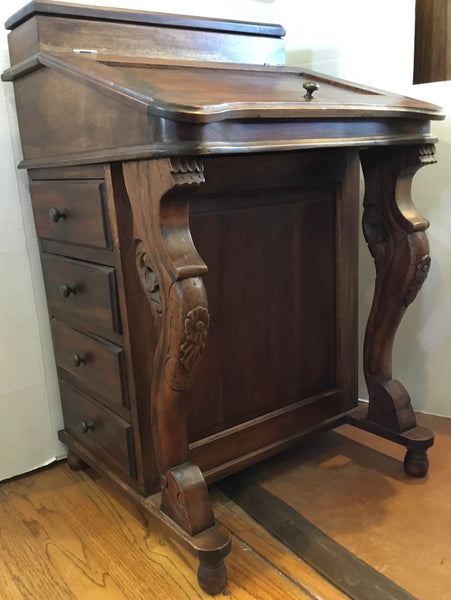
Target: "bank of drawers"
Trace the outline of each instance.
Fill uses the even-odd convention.
[[[65,431],[91,454],[108,464],[111,468],[130,477],[135,477],[132,427],[127,418],[128,404],[125,352],[121,344],[121,323],[114,260],[106,260],[107,265],[92,261],[92,249],[101,250],[109,256],[114,257],[105,200],[104,182],[99,180],[68,180],[32,181],[30,187],[36,227],[43,251],[41,255],[57,365],[59,374]],[[46,241],[53,241],[52,252],[46,251]]]

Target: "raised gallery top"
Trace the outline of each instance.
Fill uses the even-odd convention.
[[[414,143],[431,143],[430,120],[443,118],[443,112],[435,105],[285,65],[282,27],[275,25],[180,16],[121,9],[114,9],[34,0],[7,21],[11,67],[3,73],[2,79],[16,82],[16,104],[21,124],[21,135],[25,166],[54,165],[156,156],[278,151],[304,148]]]

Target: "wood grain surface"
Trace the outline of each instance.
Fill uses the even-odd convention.
[[[86,472],[73,472],[63,463],[5,483],[0,486],[0,526],[2,537],[0,552],[0,597],[10,600],[146,600],[154,598],[161,600],[203,599],[212,597],[198,589],[195,573],[197,560],[165,537],[157,522],[146,523],[132,503],[116,490],[107,480],[99,478],[90,469]],[[258,526],[242,511],[218,492],[214,492],[214,505],[219,517],[233,532],[233,551],[227,559],[230,584],[222,595],[239,600],[259,599],[264,600],[344,600],[344,596],[325,582],[311,569]]]

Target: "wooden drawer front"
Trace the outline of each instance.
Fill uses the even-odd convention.
[[[43,253],[42,258],[45,282],[48,301],[55,315],[68,320],[73,318],[77,321],[112,330],[117,333],[121,333],[117,300],[115,274],[114,268],[69,259],[49,254]]]
[[[105,211],[103,193],[103,183],[100,179],[93,181],[59,181],[31,182],[30,189],[37,232],[39,237],[102,248],[110,247],[109,229],[105,217]]]
[[[127,406],[125,363],[124,351],[121,347],[109,342],[94,338],[78,331],[58,320],[54,319],[52,325],[57,365],[69,373],[74,377],[80,380],[91,390],[113,405],[120,405]]]
[[[116,470],[124,473],[135,479],[132,427],[128,422],[109,411],[87,395],[61,381],[60,387],[65,430],[71,437],[79,442],[88,450],[111,465]]]

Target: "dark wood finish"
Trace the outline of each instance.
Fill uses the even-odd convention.
[[[41,250],[46,253],[54,255],[58,255],[104,265],[114,267],[118,264],[118,257],[109,250],[105,250],[84,246],[77,244],[70,244],[48,239],[41,239],[40,242]]]
[[[82,471],[88,468],[88,464],[81,459],[78,455],[73,452],[69,451],[68,454],[67,459],[67,463],[69,467],[72,471]]]
[[[415,418],[408,393],[399,381],[392,378],[392,349],[397,328],[408,305],[414,300],[428,273],[431,262],[428,240],[424,231],[430,224],[414,208],[410,193],[413,175],[421,166],[435,162],[433,145],[409,148],[395,148],[381,152],[377,150],[366,150],[361,153],[365,182],[363,225],[364,234],[375,263],[376,275],[374,299],[366,330],[364,353],[364,371],[369,392],[369,403],[368,418],[378,424],[391,430],[402,433],[416,426]]]
[[[127,391],[126,386],[124,349],[119,346],[76,330],[61,321],[54,319],[52,324],[53,338],[57,360],[57,365],[77,379],[78,383],[82,387],[86,386],[88,392],[98,394],[102,401],[113,406],[118,405],[128,405]]]
[[[24,159],[29,172],[61,387],[65,428],[59,436],[73,454],[114,480],[146,512],[153,514],[200,560],[198,583],[211,594],[221,591],[227,581],[224,560],[230,549],[230,535],[216,524],[206,485],[298,442],[301,438],[348,420],[407,447],[405,469],[412,475],[425,475],[432,433],[417,427],[407,391],[391,374],[391,347],[402,314],[421,286],[429,265],[424,219],[413,210],[409,187],[416,168],[432,160],[430,120],[444,118],[436,106],[282,65],[280,28],[35,1],[9,20],[11,67],[1,77],[14,83]],[[357,297],[359,165],[360,152],[366,181],[364,231],[376,264],[376,293],[366,333],[364,367],[370,393],[368,416],[357,407]]]
[[[77,321],[86,320],[117,333],[121,332],[117,303],[115,272],[113,268],[69,259],[52,255],[43,254],[42,259],[44,266],[45,282],[48,300],[56,316],[65,315],[70,321],[71,317]]]
[[[189,214],[188,193],[174,195],[173,202],[160,203],[162,196],[177,186],[197,186],[204,181],[202,165],[193,160],[188,163],[178,160],[161,159],[147,162],[125,163],[123,167],[125,184],[134,209],[133,218],[134,237],[136,241],[137,263],[143,288],[155,310],[159,310],[150,296],[155,293],[157,281],[161,304],[166,308],[161,314],[160,337],[155,354],[151,395],[152,399],[152,430],[158,469],[162,480],[162,499],[161,510],[191,535],[195,535],[214,526],[214,516],[209,503],[207,488],[199,467],[189,461],[187,395],[195,369],[204,350],[210,319],[202,277],[207,269],[192,243],[188,220]]]
[[[248,33],[256,36],[260,35],[280,37],[285,35],[285,29],[279,25],[247,22],[232,20],[227,21],[219,19],[150,12],[119,8],[102,8],[94,6],[60,2],[33,0],[18,11],[5,22],[5,29],[14,29],[32,16],[39,14],[53,16],[67,16],[101,21],[158,25],[183,29],[224,31],[238,33]]]
[[[330,401],[331,415],[340,405],[343,412],[356,404],[356,372],[348,366],[356,359],[356,270],[348,265],[356,265],[358,198],[354,182],[358,167],[357,153],[328,152],[306,152],[301,154],[248,156],[237,159],[204,158],[206,181],[192,199],[190,225],[195,245],[209,268],[205,281],[209,297],[210,324],[208,350],[190,394],[190,402],[196,407],[190,420],[189,430],[191,443],[228,428],[236,443],[223,443],[222,451],[228,452],[230,460],[243,453],[237,443],[235,426],[273,413],[274,421],[264,436],[269,442],[271,426],[277,431],[275,423],[292,418],[293,430],[288,435],[295,434],[296,422],[294,414],[307,426],[309,422],[309,397],[336,394]],[[238,342],[234,334],[234,324],[238,321],[246,324],[246,338]],[[312,283],[324,292],[320,298],[302,293]],[[246,451],[263,423],[255,423],[255,433],[247,432]],[[241,367],[249,361],[260,366],[253,374]],[[217,193],[217,184],[227,188],[227,196]],[[337,312],[342,330],[336,333]],[[309,352],[299,353],[301,346],[308,348]],[[234,252],[223,252],[230,246]]]
[[[79,15],[55,16],[36,14],[11,31],[10,38],[13,46],[11,61],[16,63],[37,52],[58,49],[62,51],[72,53],[74,48],[100,51],[109,54],[134,56],[167,57],[198,60],[261,64],[265,62],[274,65],[284,64],[283,40],[272,35],[256,35],[252,33],[174,27],[174,15],[169,16],[173,23],[163,24],[139,23],[83,18]]]
[[[451,79],[451,7],[448,0],[416,0],[415,37],[414,76],[414,84],[447,80]]]
[[[103,181],[66,181],[42,182],[31,182],[30,189],[37,232],[39,237],[103,248],[107,248],[111,245],[108,225],[104,218],[105,211],[102,191]]]
[[[131,426],[126,421],[106,410],[98,403],[80,391],[63,382],[60,386],[65,423],[65,430],[72,438],[97,455],[115,470],[126,475],[132,479],[135,478],[134,456]]]
[[[412,477],[423,477],[427,474],[429,463],[427,452],[434,442],[434,437],[431,431],[424,427],[416,425],[402,433],[381,425],[368,417],[368,408],[365,406],[360,406],[349,414],[347,418],[348,422],[352,425],[391,441],[405,446],[407,450],[404,461],[404,469],[407,474]]]
[[[35,169],[29,172],[29,181],[71,180],[74,179],[78,180],[81,179],[85,180],[94,179],[103,179],[104,175],[104,166],[100,164],[100,165],[95,164],[82,167],[78,166],[70,166],[65,168],[47,169]]]
[[[120,254],[117,270],[119,288],[118,297],[121,315],[132,315],[131,319],[123,318],[123,327],[127,350],[125,357],[128,371],[127,384],[129,396],[133,399],[130,404],[131,417],[134,423],[135,445],[138,479],[142,491],[146,495],[159,488],[159,476],[155,462],[155,456],[153,440],[149,432],[151,428],[151,404],[149,400],[149,384],[152,380],[153,368],[153,360],[142,359],[148,355],[149,347],[155,348],[158,342],[158,312],[153,311],[147,301],[138,276],[136,266],[136,254],[133,233],[131,208],[123,180],[121,165],[116,164],[106,169],[106,184],[113,237],[116,241],[115,250]],[[152,296],[158,302],[158,292]]]

